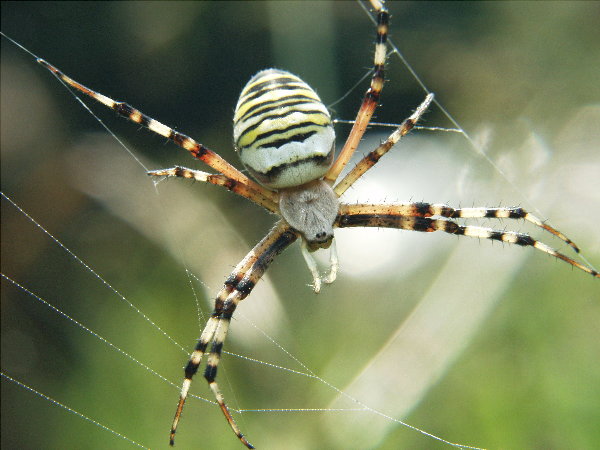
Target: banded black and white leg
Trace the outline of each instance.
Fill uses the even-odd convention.
[[[230,427],[246,447],[253,448],[241,432],[226,404],[216,380],[218,366],[231,319],[238,304],[249,295],[272,261],[278,255],[299,237],[298,233],[293,230],[283,221],[279,221],[273,229],[256,245],[238,265],[227,279],[223,287],[216,297],[214,309],[188,362],[185,369],[185,376],[170,434],[170,444],[173,445],[176,431],[189,390],[193,378],[199,368],[204,355],[208,353],[206,369],[204,375]]]
[[[111,109],[121,116],[131,121],[147,128],[152,132],[168,139],[187,151],[195,158],[199,159],[218,172],[228,178],[245,185],[260,193],[265,197],[275,201],[277,197],[275,192],[268,190],[249,178],[219,155],[193,139],[150,117],[125,102],[114,100],[85,86],[66,75],[53,65],[38,57],[37,62],[54,74],[60,80],[75,90],[88,96]]]
[[[224,187],[232,192],[245,198],[264,208],[271,213],[279,213],[278,204],[271,198],[264,196],[262,191],[259,191],[241,181],[237,181],[222,174],[212,174],[202,171],[179,166],[176,166],[172,168],[149,171],[147,175],[158,177],[176,177],[194,180]]]
[[[373,73],[370,84],[370,86],[364,96],[352,128],[346,141],[335,161],[324,177],[325,180],[332,184],[336,181],[343,169],[350,160],[361,140],[371,119],[373,114],[379,103],[380,96],[385,82],[385,67],[387,48],[387,41],[389,21],[389,13],[383,2],[376,0],[370,0],[371,5],[375,10],[377,16],[376,23],[377,23]]]
[[[404,120],[397,129],[388,136],[388,138],[375,149],[366,154],[346,176],[335,185],[334,191],[338,197],[340,196],[372,167],[379,162],[382,157],[403,137],[411,131],[427,110],[433,100],[434,95],[430,92],[411,116]]]
[[[544,243],[533,238],[529,234],[468,225],[461,225],[450,219],[490,217],[527,220],[561,239],[578,252],[578,247],[562,233],[543,223],[534,216],[520,208],[472,208],[454,209],[444,204],[410,203],[411,204],[385,205],[357,204],[349,205],[345,204],[341,205],[336,225],[341,228],[352,227],[374,227],[402,229],[425,232],[442,231],[450,234],[494,240],[522,246],[529,246],[562,260],[575,267],[595,277],[600,277],[599,273],[594,269],[578,262]],[[430,216],[439,216],[443,219],[435,219]]]

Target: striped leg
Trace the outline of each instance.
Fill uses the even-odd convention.
[[[400,213],[387,214],[357,213],[338,215],[337,223],[339,227],[378,227],[403,229],[424,232],[442,231],[451,234],[494,240],[522,246],[529,246],[560,259],[577,268],[600,279],[600,274],[594,269],[586,266],[568,257],[545,244],[532,238],[529,234],[497,230],[475,226],[462,226],[450,220],[444,219],[434,219],[416,216],[405,216]]]
[[[227,177],[221,174],[210,174],[206,172],[191,169],[179,166],[176,166],[172,168],[149,171],[148,175],[154,176],[173,177],[178,177],[196,180],[222,186],[234,193],[246,198],[268,210],[273,213],[278,213],[278,206],[274,201],[266,197],[259,191],[254,190],[252,187]]]
[[[374,112],[378,104],[380,95],[384,84],[384,69],[386,57],[386,45],[388,29],[389,14],[383,3],[378,0],[371,0],[371,4],[377,12],[377,33],[374,60],[374,72],[372,77],[370,86],[365,95],[351,131],[345,144],[337,158],[323,179],[332,183],[336,180],[339,175],[352,156],[364,134]]]
[[[283,223],[281,220],[275,226],[273,230],[250,252],[246,256],[235,268],[234,270],[226,280],[222,289],[218,294],[215,303],[215,310],[211,316],[206,325],[185,369],[185,377],[181,392],[180,399],[171,430],[171,445],[174,445],[174,437],[181,414],[193,376],[197,371],[209,342],[213,339],[218,322],[217,318],[220,313],[216,306],[222,307],[224,301],[235,288],[235,287],[246,275],[246,274],[257,261],[259,252],[264,251],[263,245],[269,237],[273,238],[280,235],[280,229]]]
[[[251,187],[267,198],[274,199],[274,193],[264,188],[250,179],[216,153],[189,137],[153,119],[125,102],[116,101],[92,90],[72,79],[44,60],[38,58],[37,62],[49,70],[57,77],[69,86],[101,103],[126,118],[147,128],[151,131],[170,140],[191,153],[196,158],[201,160],[214,169],[227,177]]]
[[[433,94],[429,94],[410,117],[405,120],[383,143],[374,150],[364,156],[360,162],[334,187],[334,191],[339,197],[367,171],[377,163],[383,155],[387,153],[402,137],[409,133],[425,112],[433,99]]]
[[[174,446],[174,439],[176,431],[192,380],[200,365],[204,355],[210,346],[206,369],[204,375],[220,407],[233,431],[247,448],[254,448],[242,434],[234,420],[226,404],[216,381],[217,368],[231,318],[239,302],[248,296],[258,281],[262,276],[274,258],[299,237],[291,228],[281,220],[248,254],[238,265],[226,281],[224,286],[217,296],[213,313],[207,323],[185,369],[185,375],[177,408],[170,433],[170,444]]]
[[[562,233],[539,219],[522,208],[518,207],[490,208],[478,207],[480,208],[463,208],[453,209],[452,214],[444,217],[457,218],[498,218],[523,219],[547,231],[565,242],[572,247],[575,252],[580,253],[579,247]]]
[[[389,214],[402,216],[423,217],[439,216],[449,218],[487,218],[510,219],[523,219],[545,230],[568,244],[575,252],[580,253],[579,247],[562,233],[554,228],[545,223],[535,216],[520,207],[506,207],[490,208],[484,207],[462,208],[453,208],[445,204],[433,204],[421,202],[404,204],[386,204],[379,205],[373,204],[362,204],[342,205],[340,212],[342,214]]]

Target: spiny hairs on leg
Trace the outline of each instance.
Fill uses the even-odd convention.
[[[220,173],[236,181],[246,184],[270,199],[274,199],[275,194],[259,185],[243,174],[219,155],[186,135],[180,133],[143,113],[125,102],[116,101],[104,95],[90,89],[69,77],[45,60],[38,58],[37,62],[50,71],[58,78],[72,88],[90,97],[128,119],[147,128],[151,131],[170,140],[187,151],[196,158],[201,160]]]
[[[397,204],[363,204],[343,205],[341,214],[389,214],[414,217],[427,217],[438,216],[448,218],[461,218],[465,219],[476,218],[521,219],[525,220],[550,233],[568,244],[575,252],[580,253],[579,247],[572,240],[568,238],[561,232],[545,223],[535,216],[520,207],[498,207],[494,208],[482,207],[460,208],[453,208],[445,204],[434,204],[423,202],[413,202],[415,203]]]
[[[259,191],[254,190],[252,187],[220,174],[212,174],[179,166],[176,166],[172,168],[149,171],[147,175],[161,177],[177,177],[196,180],[196,181],[207,182],[215,185],[222,186],[231,191],[263,207],[273,213],[278,213],[279,209],[276,203],[271,199],[266,197]]]
[[[580,249],[573,241],[568,238],[561,232],[550,226],[539,219],[535,216],[520,207],[510,207],[488,208],[481,207],[479,208],[463,208],[453,209],[453,214],[444,217],[457,218],[494,218],[523,219],[549,232],[569,245],[575,252],[579,253]]]
[[[432,219],[427,216],[436,215],[453,217],[452,214],[463,214],[458,210],[453,210],[445,205],[432,205],[424,203],[415,203],[400,205],[342,205],[336,224],[339,228],[350,227],[377,227],[403,229],[424,232],[442,231],[450,234],[494,240],[522,246],[530,246],[538,250],[553,256],[595,277],[600,278],[598,271],[582,264],[524,233],[497,230],[475,226],[464,226],[447,219]],[[457,217],[469,217],[469,214],[482,213],[487,208],[471,208],[462,210],[466,214]],[[503,217],[512,208],[493,208],[489,211],[497,211],[493,217]],[[566,243],[572,241],[564,239]]]
[[[381,144],[374,150],[365,155],[349,173],[338,183],[334,186],[334,191],[339,197],[363,175],[371,168],[404,136],[409,133],[427,110],[435,95],[430,92],[424,100],[410,117],[404,120],[400,126]]]
[[[196,373],[202,361],[204,355],[210,347],[207,363],[204,375],[229,425],[241,442],[248,448],[254,448],[242,434],[227,406],[216,381],[217,370],[222,350],[227,334],[230,321],[239,302],[249,295],[274,258],[298,238],[298,234],[294,231],[283,221],[279,221],[271,231],[258,243],[236,267],[226,281],[224,286],[216,297],[214,309],[186,366],[180,397],[170,433],[170,445],[174,445],[174,439],[177,428],[193,377]]]
[[[384,84],[384,75],[387,47],[386,47],[389,19],[389,14],[383,2],[376,0],[371,0],[371,4],[377,13],[377,29],[374,60],[373,74],[369,88],[366,92],[353,126],[347,139],[340,153],[327,173],[324,178],[328,182],[333,183],[339,175],[352,156],[364,134],[374,112],[379,102],[380,95]]]

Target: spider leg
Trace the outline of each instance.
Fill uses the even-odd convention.
[[[509,207],[489,208],[481,207],[479,208],[460,208],[454,209],[450,208],[453,212],[452,214],[444,217],[457,218],[498,218],[523,219],[543,229],[557,237],[572,247],[575,252],[580,253],[579,247],[562,233],[544,222],[535,216],[520,207]]]
[[[170,140],[191,153],[196,158],[201,160],[218,172],[238,182],[248,185],[268,198],[274,199],[274,193],[264,188],[251,180],[219,155],[191,138],[153,119],[125,102],[116,101],[104,95],[90,89],[69,77],[45,60],[38,58],[37,62],[53,73],[58,78],[71,87],[101,103],[126,118],[147,128],[151,131]]]
[[[379,227],[403,229],[424,232],[442,231],[451,234],[494,240],[522,246],[529,246],[560,259],[577,268],[600,279],[600,274],[594,269],[586,266],[570,258],[547,245],[533,238],[527,234],[509,231],[503,231],[475,226],[462,226],[451,220],[445,219],[434,219],[416,216],[406,216],[399,214],[348,213],[338,215],[337,222],[338,227]]]
[[[378,104],[380,95],[384,84],[384,69],[386,57],[386,45],[388,29],[389,14],[383,3],[377,0],[371,0],[371,4],[377,13],[377,31],[375,49],[373,74],[370,86],[365,95],[350,133],[340,153],[327,173],[324,178],[328,182],[333,183],[339,175],[352,156],[364,134],[374,112]]]
[[[204,375],[227,421],[234,432],[245,446],[249,448],[254,448],[242,434],[227,406],[216,381],[217,369],[220,359],[222,348],[227,334],[230,321],[239,302],[247,297],[266,270],[274,258],[298,238],[298,234],[294,231],[283,221],[279,221],[271,231],[258,243],[236,267],[226,281],[224,286],[216,297],[214,309],[185,368],[185,377],[183,382],[179,401],[170,433],[170,444],[174,445],[175,434],[193,377],[196,373],[207,350],[210,346],[206,369]]]
[[[409,118],[405,119],[399,127],[380,145],[376,149],[365,155],[351,171],[334,187],[334,191],[339,197],[367,171],[377,163],[382,156],[386,153],[404,136],[409,133],[427,109],[433,99],[434,95],[430,93]]]
[[[435,204],[420,202],[415,203],[397,204],[362,204],[342,205],[340,212],[342,214],[389,214],[416,217],[424,217],[439,216],[449,218],[462,218],[466,219],[473,218],[523,219],[545,230],[568,244],[575,252],[580,253],[579,247],[570,239],[566,237],[563,233],[548,225],[535,216],[520,207],[506,207],[490,208],[484,207],[462,208],[453,208],[445,204]]]
[[[149,171],[148,175],[154,176],[173,177],[180,177],[205,182],[224,187],[229,190],[263,207],[273,213],[278,213],[279,210],[277,204],[270,198],[264,196],[261,191],[256,191],[253,187],[220,174],[212,174],[179,166],[176,166],[172,168]]]

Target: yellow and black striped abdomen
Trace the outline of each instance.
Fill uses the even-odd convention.
[[[242,91],[234,114],[234,142],[242,162],[256,180],[267,187],[276,189],[301,185],[321,177],[326,173],[333,160],[335,136],[328,111],[313,89],[295,75],[285,71],[274,69],[269,69],[257,73],[247,84]]]

